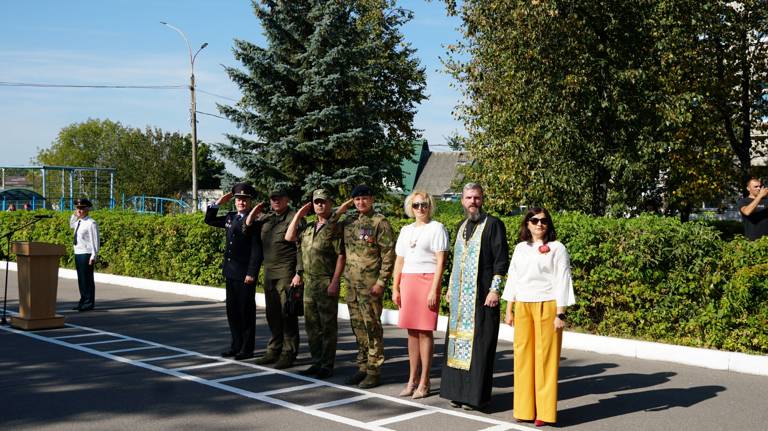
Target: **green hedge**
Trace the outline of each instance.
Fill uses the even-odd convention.
[[[627,219],[588,216],[576,213],[553,214],[560,239],[567,246],[571,256],[575,288],[578,304],[569,310],[569,323],[574,330],[598,334],[754,353],[768,353],[768,239],[748,242],[741,236],[720,232],[722,227],[705,222],[680,223],[676,218],[649,216]],[[115,211],[95,211],[92,216],[99,222],[102,238],[102,249],[99,270],[122,275],[205,285],[222,286],[219,264],[224,237],[220,230],[206,226],[200,215],[157,216]],[[68,227],[68,214],[50,213],[55,217],[17,234],[14,238],[70,244],[72,232]],[[31,218],[30,212],[0,213],[0,232]],[[510,249],[514,246],[520,217],[501,217],[507,227]],[[461,215],[451,214],[436,217],[445,224],[452,238]],[[65,267],[73,268],[72,247],[67,247],[69,253],[62,262]],[[393,220],[394,229],[397,233],[410,220]],[[385,301],[391,307],[390,294],[387,290]],[[448,311],[443,300],[442,311]],[[450,255],[446,268],[451,267]],[[449,275],[446,270],[444,286]]]

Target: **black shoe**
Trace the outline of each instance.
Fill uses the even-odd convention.
[[[361,382],[366,378],[367,374],[365,371],[357,371],[356,373],[345,380],[345,384],[352,385],[357,385]]]
[[[319,370],[316,374],[316,378],[321,379],[330,378],[333,374],[333,370],[329,368],[323,367],[319,369]]]
[[[231,350],[226,350],[221,353],[221,356],[225,358],[232,357],[236,355],[236,352],[230,349]]]
[[[77,311],[80,312],[90,311],[94,309],[94,306],[88,306],[90,307],[86,307],[78,308]]]
[[[263,356],[255,361],[254,360],[254,364],[259,365],[266,365],[271,364],[277,362],[278,358],[278,356],[274,355],[268,353]]]
[[[454,408],[461,408],[462,404],[458,402],[450,400],[450,406]]]
[[[312,366],[304,370],[299,372],[300,375],[307,376],[316,376],[321,369],[320,365],[314,364]]]
[[[72,306],[71,310],[76,311],[80,311],[80,305],[77,305],[73,307]]]
[[[252,352],[249,353],[243,352],[236,354],[234,357],[235,360],[244,360],[253,358],[254,356]]]

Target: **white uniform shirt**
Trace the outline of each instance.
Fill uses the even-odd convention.
[[[575,297],[573,289],[569,255],[564,245],[557,240],[547,243],[550,250],[545,254],[538,250],[542,243],[538,242],[531,243],[523,242],[518,243],[514,249],[502,298],[508,301],[533,302],[541,302],[555,300],[559,308],[575,304]]]
[[[97,223],[89,215],[82,219],[78,219],[74,213],[70,218],[70,227],[75,231],[76,231],[77,243],[74,247],[74,254],[90,254],[92,259],[96,259],[99,247],[99,239]]]
[[[402,273],[434,273],[437,261],[436,252],[449,251],[448,241],[449,241],[447,232],[444,226],[439,222],[433,220],[428,223],[418,226],[414,223],[407,225],[402,228],[398,237],[395,249],[396,254],[404,258]]]

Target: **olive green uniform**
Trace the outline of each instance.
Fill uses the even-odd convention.
[[[383,215],[371,211],[367,213],[348,217],[343,222],[344,245],[346,252],[346,264],[344,274],[347,285],[346,301],[349,309],[351,325],[358,343],[357,363],[360,371],[373,376],[379,376],[381,367],[384,361],[383,340],[383,331],[380,318],[382,311],[382,295],[375,297],[370,294],[370,289],[377,281],[385,288],[392,275],[396,256],[394,248],[395,242],[391,226]]]
[[[263,216],[259,220],[264,258],[263,264],[264,272],[264,290],[266,306],[266,318],[272,335],[268,343],[266,356],[280,355],[289,357],[291,361],[295,358],[298,352],[299,341],[298,317],[286,315],[283,310],[286,299],[286,294],[293,277],[301,271],[301,263],[298,259],[297,243],[285,240],[285,234],[295,212],[289,209],[282,214],[271,212]]]
[[[300,236],[300,252],[303,265],[304,291],[304,308],[305,326],[313,364],[323,368],[333,369],[336,355],[337,333],[338,296],[329,296],[327,292],[335,270],[338,257],[344,254],[344,246],[340,224],[330,220],[324,224],[318,226],[314,223],[306,226]]]

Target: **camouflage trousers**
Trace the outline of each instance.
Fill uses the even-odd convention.
[[[280,279],[272,279],[264,281],[264,291],[266,306],[266,316],[268,325],[271,333],[271,337],[267,346],[267,355],[283,355],[290,356],[293,360],[298,352],[299,340],[298,317],[286,315],[283,311],[287,296],[287,291],[290,286],[291,278],[282,278]]]
[[[335,361],[338,329],[337,317],[338,313],[338,296],[330,296],[326,293],[331,277],[312,277],[305,274],[304,306],[305,329],[307,334],[310,353],[313,363],[321,367],[333,369]]]
[[[370,288],[372,284],[352,283],[348,281],[346,300],[350,316],[350,322],[358,344],[357,364],[360,371],[365,372],[370,375],[380,375],[380,369],[384,361],[383,336],[383,330],[381,322],[382,306],[382,297],[373,297],[370,293]]]

